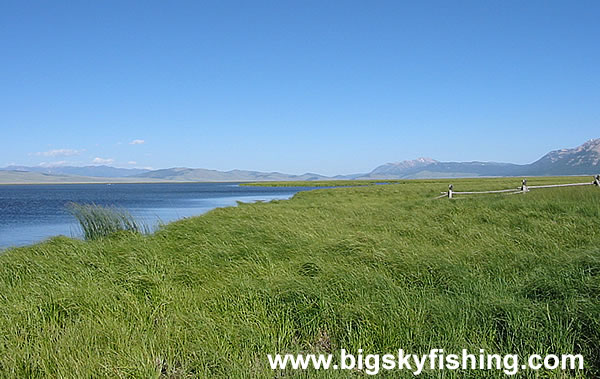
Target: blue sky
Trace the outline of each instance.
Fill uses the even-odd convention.
[[[235,168],[293,173],[314,172],[325,174],[367,172],[379,164],[425,156],[448,161],[476,160],[527,163],[554,149],[575,146],[600,135],[600,2],[596,1],[287,1],[25,1],[0,2],[0,129],[0,165],[109,164],[121,167],[197,167],[226,170]]]

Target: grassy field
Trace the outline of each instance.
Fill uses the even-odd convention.
[[[396,184],[410,182],[407,180],[385,180],[382,179],[378,180],[332,180],[308,181],[282,181],[260,182],[241,183],[242,186],[258,186],[281,187],[290,187],[294,186],[301,187],[307,186],[314,187],[324,187],[347,186],[363,186],[377,184],[390,184],[394,183]]]
[[[385,353],[402,349],[423,354],[436,347],[451,352],[486,350],[497,354],[584,354],[585,372],[523,372],[516,377],[600,377],[600,188],[586,187],[535,190],[525,195],[492,195],[430,200],[447,189],[448,180],[422,180],[394,184],[318,190],[299,193],[292,199],[213,210],[205,215],[169,224],[154,235],[144,236],[127,233],[88,242],[59,237],[34,246],[9,250],[0,256],[0,372],[1,376],[109,377],[363,377],[364,371],[294,372],[270,371],[266,357],[267,353],[336,352],[342,348],[352,352]],[[518,178],[452,180],[456,191],[518,187]],[[505,377],[500,371],[430,371],[422,377]],[[540,178],[528,184],[578,182],[578,178]],[[413,377],[409,372],[382,372],[383,377]]]

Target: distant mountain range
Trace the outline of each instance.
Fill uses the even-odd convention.
[[[223,171],[204,169],[179,168],[164,169],[151,171],[135,175],[132,177],[141,178],[149,178],[170,180],[179,181],[279,181],[294,180],[303,181],[328,179],[328,177],[316,174],[308,173],[301,175],[291,175],[274,172],[264,172],[239,170]]]
[[[131,176],[148,172],[149,170],[133,168],[117,168],[105,165],[95,166],[85,166],[81,167],[73,166],[44,167],[40,166],[21,166],[13,165],[0,169],[0,170],[11,171],[21,171],[34,172],[52,175],[72,175],[79,176],[102,177],[109,177],[114,178]]]
[[[337,179],[402,179],[472,177],[577,175],[591,175],[600,173],[600,138],[591,140],[576,148],[552,151],[533,163],[522,165],[492,162],[442,162],[429,158],[422,158],[394,163],[389,163],[379,166],[369,173],[329,177],[311,173],[300,175],[292,175],[276,172],[266,172],[239,170],[223,171],[205,169],[181,168],[173,168],[153,170],[117,168],[108,166],[65,167],[42,167],[10,166],[0,170],[0,183],[101,182],[158,182],[162,181],[177,182],[204,181],[307,181]]]
[[[358,177],[360,179],[394,179],[427,178],[470,177],[519,176],[543,176],[566,175],[590,175],[600,173],[600,139],[593,139],[576,148],[570,149],[563,149],[550,152],[531,164],[520,165],[507,163],[487,162],[441,162],[428,158],[420,158],[416,160],[385,164],[374,169],[371,173]]]

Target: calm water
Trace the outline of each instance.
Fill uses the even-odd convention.
[[[161,222],[168,222],[187,217],[201,214],[217,207],[237,205],[236,201],[250,202],[289,198],[294,194],[302,190],[314,189],[306,187],[246,187],[230,183],[163,183],[161,184],[69,184],[59,185],[0,185],[0,249],[13,246],[20,246],[38,242],[52,236],[61,235],[72,237],[80,237],[80,231],[75,219],[66,211],[65,204],[72,202],[111,205],[126,208],[139,220],[152,227]]]

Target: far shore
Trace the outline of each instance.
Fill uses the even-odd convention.
[[[200,180],[196,181],[192,180],[188,181],[182,180],[154,179],[132,180],[128,180],[124,178],[98,178],[101,180],[91,180],[55,181],[14,181],[0,182],[0,185],[47,185],[70,184],[150,184],[173,183],[242,183],[240,182],[250,183],[250,181],[231,180],[229,181],[204,181]]]
[[[145,184],[178,183],[240,183],[240,185],[246,186],[303,187],[331,187],[343,185],[360,186],[366,185],[399,183],[420,181],[418,182],[435,182],[440,180],[450,183],[451,181],[465,179],[488,179],[527,178],[533,180],[540,180],[552,178],[558,179],[562,178],[561,182],[578,178],[582,180],[588,179],[590,175],[562,175],[560,176],[517,176],[497,177],[455,178],[417,178],[395,179],[369,179],[365,180],[357,179],[345,179],[309,180],[304,181],[294,180],[285,181],[279,180],[179,180],[147,178],[116,178],[86,177],[85,179],[71,180],[67,178],[63,181],[58,180],[44,181],[4,181],[0,180],[0,186],[5,185],[48,185],[71,184]]]

